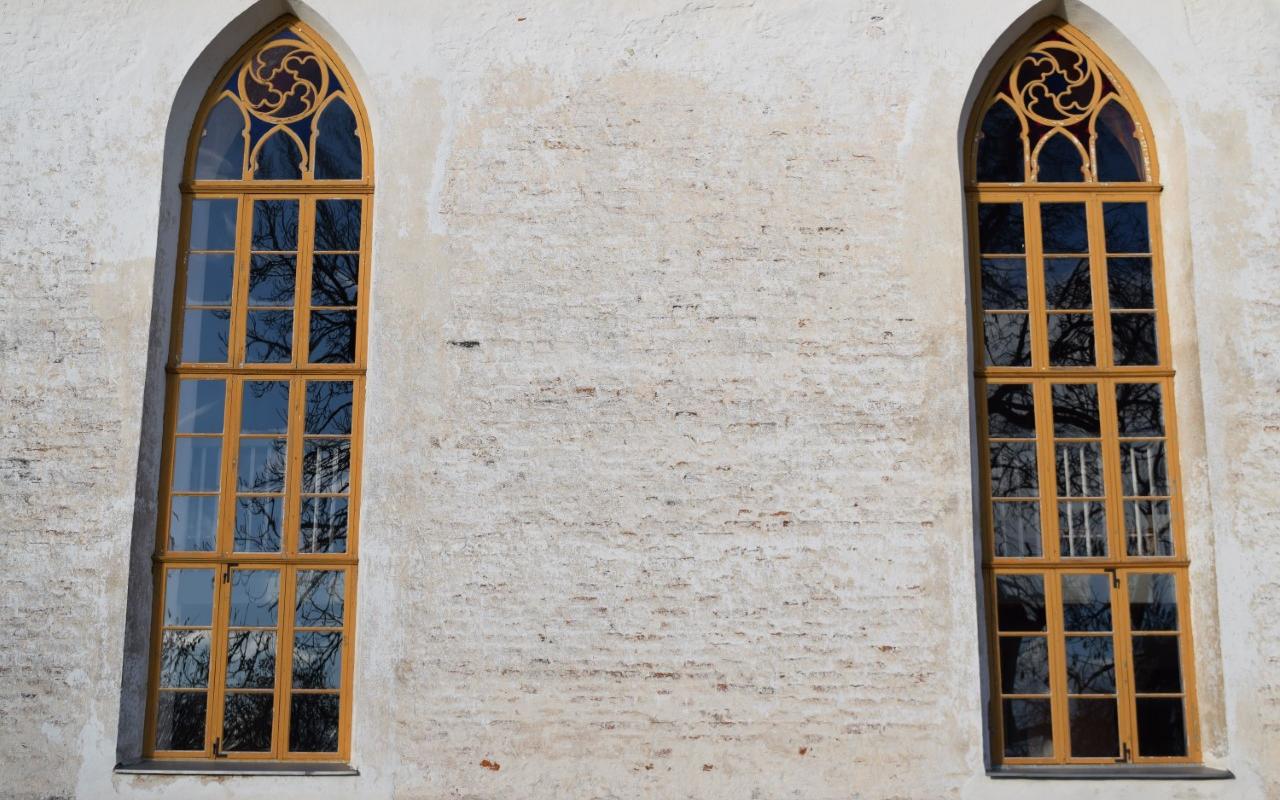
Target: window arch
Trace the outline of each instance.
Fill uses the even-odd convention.
[[[1173,386],[1160,240],[1158,170],[1145,116],[1126,78],[1082,33],[1059,19],[1048,19],[1033,27],[1001,60],[987,81],[966,134],[966,177],[981,464],[983,570],[991,657],[993,762],[1007,765],[1195,761],[1199,753]]]
[[[347,69],[315,32],[293,17],[283,17],[264,29],[221,70],[200,107],[185,156],[180,253],[170,351],[158,523],[145,754],[150,757],[344,761],[349,755],[360,448],[365,364],[369,236],[372,193],[370,136],[362,104]]]

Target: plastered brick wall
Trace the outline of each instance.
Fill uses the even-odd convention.
[[[1068,3],[988,2],[431,2],[156,2],[0,4],[0,517],[0,796],[16,798],[919,798],[1280,798],[1280,501],[1273,475],[1280,464],[1280,264],[1279,9],[1263,0]],[[971,403],[958,134],[985,70],[1029,23],[1059,13],[1096,40],[1131,78],[1152,120],[1166,191],[1162,200],[1190,545],[1201,725],[1207,763],[1235,771],[1236,781],[1183,783],[993,781],[984,774],[983,668],[973,530]],[[248,36],[286,9],[321,31],[351,67],[372,118],[377,179],[353,742],[358,778],[210,778],[113,775],[113,764],[137,756],[163,362],[176,246],[176,173],[194,109],[213,74]]]

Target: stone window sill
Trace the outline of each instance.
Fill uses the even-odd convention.
[[[999,766],[988,770],[986,774],[991,778],[998,779],[1067,780],[1215,780],[1234,779],[1234,774],[1228,770],[1219,769],[1198,765],[1183,764],[1171,765],[1118,765],[1013,766]]]
[[[357,776],[360,772],[349,765],[341,763],[309,762],[249,761],[220,759],[216,760],[149,760],[117,765],[114,770],[114,774],[133,775],[188,775],[211,776],[296,776],[319,777]]]

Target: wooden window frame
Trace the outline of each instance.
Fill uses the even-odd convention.
[[[344,762],[350,759],[364,403],[369,316],[370,252],[373,204],[373,157],[368,119],[356,84],[342,62],[320,36],[295,17],[286,14],[251,39],[227,62],[211,85],[197,113],[187,149],[182,185],[182,217],[169,358],[166,369],[165,429],[153,564],[154,586],[144,757],[158,760],[222,759],[244,761]],[[316,132],[302,153],[306,167],[300,180],[254,180],[247,140],[241,180],[213,180],[194,177],[199,141],[211,109],[226,96],[229,79],[265,44],[286,31],[317,56],[342,86],[312,104],[313,123],[333,97],[341,97],[355,117],[361,160],[360,179],[318,179],[313,175]],[[232,570],[277,569],[280,593],[276,610],[274,688],[265,691],[273,696],[272,749],[262,752],[223,752],[218,748],[225,697],[226,648]],[[214,570],[214,583],[203,750],[160,750],[155,747],[167,579],[174,568]],[[280,552],[234,552],[236,479],[242,388],[246,381],[286,381],[290,387],[286,433],[274,436],[287,439]],[[168,551],[170,509],[180,382],[193,379],[224,380],[216,543],[212,551]],[[307,553],[298,548],[298,527],[305,490],[302,479],[307,384],[316,381],[351,382],[351,409],[349,444],[346,551],[339,553]],[[298,214],[291,359],[288,363],[246,363],[244,359],[253,205],[254,200],[298,200]],[[195,200],[235,198],[237,219],[227,360],[223,363],[184,363],[181,359],[192,204]],[[318,200],[353,199],[361,203],[356,293],[354,359],[351,363],[308,363],[314,216]],[[333,690],[294,689],[291,664],[295,629],[295,579],[303,570],[338,570],[343,572],[343,616],[341,632],[339,689]],[[338,747],[332,752],[289,752],[290,697],[314,692],[339,696]]]
[[[1035,25],[1010,48],[987,79],[966,132],[965,178],[979,447],[981,507],[981,547],[990,685],[991,760],[995,767],[1132,763],[1144,765],[1201,763],[1201,757],[1190,611],[1189,567],[1182,507],[1177,423],[1159,204],[1162,189],[1149,123],[1126,77],[1085,35],[1059,18],[1049,18]],[[1096,151],[1091,138],[1085,162],[1087,180],[1076,183],[1036,183],[1034,154],[1057,130],[1042,134],[1038,143],[1029,141],[1027,120],[1020,116],[1025,181],[1013,183],[981,182],[977,179],[978,144],[986,111],[1001,100],[1012,106],[1003,81],[1016,62],[1047,35],[1056,36],[1086,53],[1114,88],[1096,107],[1115,99],[1131,115],[1141,150],[1145,180],[1121,183],[1097,182]],[[1121,757],[1071,758],[1060,576],[1079,572],[1106,573],[1112,580],[1111,632]],[[1053,755],[1049,757],[1005,757],[1004,751],[1002,690],[998,627],[996,576],[1022,574],[1043,575],[1050,697],[1052,710]],[[1186,756],[1146,757],[1139,753],[1126,575],[1155,572],[1175,575],[1180,663]],[[1098,387],[1108,548],[1107,558],[1059,556],[1057,485],[1050,386],[1059,383],[1092,383]],[[1167,556],[1127,556],[1118,436],[1113,385],[1126,382],[1159,384],[1161,391],[1173,555]],[[1037,557],[996,556],[995,547],[986,387],[999,383],[1030,384],[1034,397],[1041,554]],[[1084,202],[1087,212],[1095,362],[1093,367],[1050,366],[1039,210],[1041,202]],[[1022,205],[1031,350],[1031,366],[986,366],[980,241],[977,224],[979,203],[1017,203]],[[1144,202],[1147,210],[1158,363],[1148,366],[1114,365],[1102,206],[1103,202]]]

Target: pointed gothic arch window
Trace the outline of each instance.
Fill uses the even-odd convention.
[[[983,567],[991,655],[993,759],[998,764],[1160,763],[1198,761],[1199,751],[1171,360],[1160,241],[1158,172],[1145,118],[1126,78],[1083,34],[1059,19],[1042,21],[1014,45],[990,76],[968,127],[966,181],[971,253],[981,462]]]
[[[183,180],[183,221],[167,388],[145,754],[160,759],[346,760],[349,754],[358,500],[372,182],[368,124],[356,88],[337,56],[311,29],[290,16],[269,25],[223,68],[201,105],[188,146]]]

